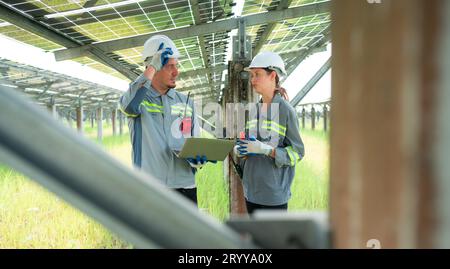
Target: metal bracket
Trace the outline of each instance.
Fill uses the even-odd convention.
[[[275,210],[265,210],[263,211],[256,211],[251,217],[245,216],[236,216],[227,221],[226,224],[238,232],[245,236],[249,236],[254,243],[264,248],[290,249],[294,248],[307,249],[322,249],[331,247],[330,241],[328,221],[328,214],[325,212],[308,212],[302,213],[286,212]]]
[[[245,31],[246,23],[245,19],[241,18],[238,22],[238,36],[233,36],[233,61],[241,61],[246,60],[251,61],[252,57],[252,50],[251,37],[246,35]]]

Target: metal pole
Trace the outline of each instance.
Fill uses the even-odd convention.
[[[117,113],[117,109],[112,109],[111,115],[112,127],[113,132],[113,136],[116,136],[117,134],[116,117]]]
[[[49,104],[48,102],[47,107],[49,111],[52,115],[53,117],[57,118],[56,105],[55,98],[52,96],[50,99]]]
[[[68,125],[71,129],[72,127],[72,117],[71,113],[73,112],[69,111],[67,113],[67,117]]]
[[[305,126],[306,111],[304,107],[302,109],[302,127],[304,130]]]
[[[94,121],[95,115],[94,117],[95,113],[95,110],[92,110],[91,113],[90,117],[91,121],[91,128],[94,128]]]
[[[223,100],[223,111],[227,112],[224,113],[227,132],[227,136],[230,133],[232,138],[237,138],[239,134],[236,129],[240,120],[235,117],[235,109],[237,104],[252,102],[254,97],[252,92],[247,74],[243,69],[250,64],[251,56],[251,42],[250,37],[245,35],[245,20],[240,20],[238,36],[233,47],[233,61],[229,63],[229,82],[230,88],[225,94]],[[232,161],[228,158],[235,158],[230,154],[224,164],[224,175],[228,177],[229,187],[230,211],[232,215],[243,214],[247,213],[243,188],[240,177],[236,172]],[[240,116],[244,117],[244,115],[240,115],[236,113]]]
[[[77,128],[78,132],[83,133],[83,107],[81,102],[80,100],[78,107],[76,108],[76,112]]]
[[[103,120],[103,110],[101,106],[97,108],[97,138],[100,142],[102,140],[103,132],[103,124],[102,126]]]
[[[123,122],[124,120],[123,115],[122,113],[118,113],[119,125],[119,135],[122,135],[123,133]]]

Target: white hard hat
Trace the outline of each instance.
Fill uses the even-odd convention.
[[[265,52],[261,52],[254,57],[249,67],[245,68],[244,70],[248,71],[252,68],[267,68],[276,71],[279,77],[283,75],[286,75],[285,67],[284,63],[282,59],[277,53],[268,51],[263,51]]]
[[[155,35],[151,37],[145,42],[144,47],[142,53],[142,60],[144,61],[149,57],[153,57],[153,56],[159,49],[164,48],[171,48],[173,52],[174,53],[168,57],[171,58],[179,58],[180,56],[179,52],[174,43],[170,38],[164,35]]]

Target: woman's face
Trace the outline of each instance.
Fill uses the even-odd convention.
[[[269,95],[274,92],[275,86],[275,82],[276,72],[270,72],[268,73],[265,69],[259,68],[253,68],[248,72],[250,72],[250,76],[252,88],[258,93],[262,95]]]

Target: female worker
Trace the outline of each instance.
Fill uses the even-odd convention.
[[[304,157],[304,146],[300,136],[298,118],[295,110],[288,101],[286,90],[279,86],[280,76],[286,75],[284,63],[280,56],[273,52],[262,52],[255,56],[247,70],[250,74],[252,88],[263,97],[255,107],[256,113],[246,122],[247,132],[246,137],[237,141],[234,152],[237,156],[242,158],[240,162],[243,174],[244,195],[246,200],[247,210],[249,214],[258,209],[276,209],[287,210],[291,193],[290,188],[295,175],[295,164]]]

